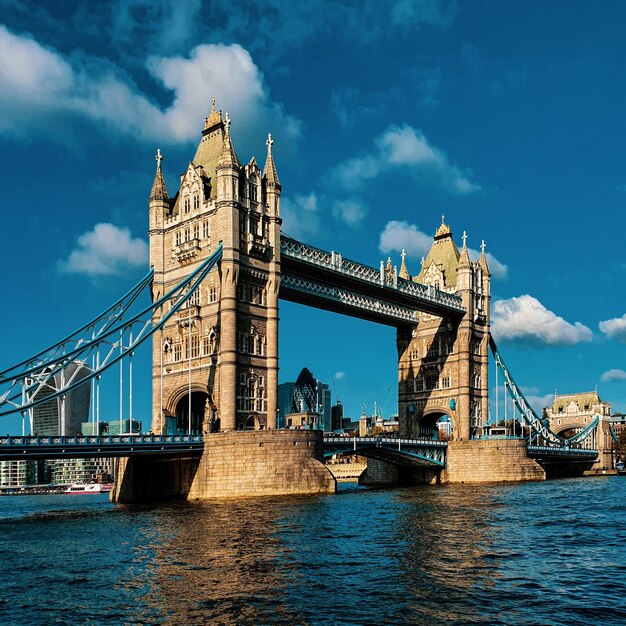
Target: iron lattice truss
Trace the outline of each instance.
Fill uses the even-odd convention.
[[[384,301],[401,301],[410,302],[410,309],[414,317],[416,311],[429,311],[443,316],[450,315],[455,316],[462,315],[465,311],[460,297],[435,288],[400,278],[395,272],[391,277],[387,276],[383,267],[376,269],[345,258],[339,253],[325,251],[282,235],[281,240],[281,259],[294,262],[317,269],[337,278],[347,279],[354,283],[360,284],[374,293],[377,300]]]
[[[0,373],[0,416],[25,411],[64,395],[94,378],[99,379],[103,372],[123,359],[133,357],[134,350],[165,325],[170,318],[188,301],[211,270],[222,257],[222,243],[217,249],[186,278],[167,293],[139,312],[131,313],[131,308],[141,293],[151,287],[152,271],[147,275],[121,299],[99,316],[64,339],[38,354]]]
[[[342,437],[324,436],[324,454],[325,458],[343,454],[358,454],[380,460],[397,465],[409,466],[414,465],[423,467],[427,466],[439,468],[445,467],[446,461],[447,442],[424,439],[402,439],[378,437]]]
[[[357,312],[361,311],[381,318],[391,325],[401,324],[417,324],[416,311],[407,307],[380,300],[374,297],[352,291],[284,273],[281,278],[281,290],[286,290],[315,297],[321,301],[338,304],[347,311]]]

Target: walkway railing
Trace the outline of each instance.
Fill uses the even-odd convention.
[[[465,311],[459,296],[441,291],[431,286],[427,286],[400,278],[395,279],[393,285],[386,284],[384,269],[379,270],[345,258],[340,253],[324,251],[286,236],[281,235],[281,256],[296,260],[363,281],[369,284],[396,290],[421,300],[432,302],[448,308],[453,311],[461,313]]]
[[[76,436],[72,437],[58,436],[0,436],[0,460],[17,459],[57,458],[62,457],[75,458],[84,457],[113,457],[132,456],[143,453],[158,454],[168,454],[193,451],[199,453],[204,449],[204,437],[200,435],[138,435],[125,434],[106,436]]]

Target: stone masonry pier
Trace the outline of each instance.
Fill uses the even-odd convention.
[[[166,460],[146,456],[119,460],[116,469],[116,484],[111,496],[112,501],[123,503],[177,499],[199,500],[203,499],[308,494],[335,493],[336,479],[323,463],[323,438],[321,432],[292,430],[260,430],[252,431],[218,433],[206,436],[203,456],[193,458],[182,455]]]

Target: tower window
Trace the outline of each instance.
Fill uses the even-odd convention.
[[[197,192],[194,196],[193,201],[194,199],[194,210],[195,210],[199,209],[200,205],[200,200],[199,195]]]
[[[190,211],[190,199],[187,195],[184,200],[184,212],[187,213]]]

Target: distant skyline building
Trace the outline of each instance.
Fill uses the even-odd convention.
[[[32,460],[6,460],[0,462],[0,487],[4,488],[11,487],[21,487],[33,484],[37,482],[37,462]]]
[[[331,409],[331,431],[343,430],[343,406],[340,400],[338,398],[336,405],[333,405]]]
[[[288,414],[317,414],[319,427],[330,432],[332,423],[331,409],[332,399],[329,385],[316,379],[310,371],[305,367],[301,371],[296,382],[286,382],[278,385],[278,406],[279,410],[278,423],[279,428],[289,427]]]
[[[89,420],[91,381],[85,381],[85,383],[59,397],[52,399],[33,408],[32,414],[31,433],[42,436],[73,436],[81,431],[81,423]],[[53,394],[56,390],[61,388],[69,380],[81,380],[89,376],[90,370],[83,362],[74,362],[67,366],[62,373],[55,374],[49,383],[43,387],[34,395],[33,399],[41,399]]]

